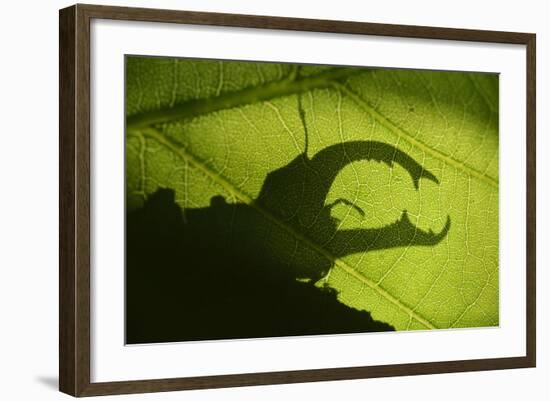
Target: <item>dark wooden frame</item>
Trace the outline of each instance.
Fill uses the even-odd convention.
[[[59,22],[60,30],[60,176],[60,266],[59,387],[61,391],[74,396],[84,396],[240,386],[365,378],[532,367],[536,365],[535,191],[535,126],[536,34],[365,23],[228,14],[86,5],[80,4],[60,10]],[[90,102],[90,22],[92,18],[177,23],[204,25],[372,35],[398,37],[505,43],[526,45],[527,84],[527,174],[526,281],[527,285],[526,322],[526,357],[517,357],[373,366],[259,373],[200,377],[91,383],[90,378]]]

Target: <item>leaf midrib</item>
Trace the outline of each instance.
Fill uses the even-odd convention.
[[[229,92],[216,96],[204,98],[192,99],[173,106],[127,116],[126,123],[128,128],[135,129],[182,119],[195,117],[217,111],[225,110],[272,99],[305,92],[315,89],[327,88],[340,79],[346,78],[363,71],[357,68],[338,68],[326,70],[317,74],[303,77],[299,77],[294,73],[284,79],[265,83],[261,85],[248,87],[240,90]]]
[[[271,99],[303,93],[316,89],[333,88],[340,90],[366,112],[382,125],[396,135],[422,151],[441,161],[498,190],[499,185],[498,180],[446,154],[419,140],[396,125],[392,121],[372,107],[363,99],[344,85],[338,81],[360,72],[371,71],[366,69],[340,67],[324,71],[320,73],[304,77],[297,77],[295,73],[281,80],[269,82],[262,85],[247,88],[213,97],[189,100],[178,105],[127,116],[126,125],[128,130],[145,128],[164,123],[196,117],[218,111],[226,110]]]
[[[295,230],[291,227],[285,224],[255,202],[253,198],[240,190],[232,183],[224,177],[209,168],[206,163],[190,153],[186,151],[184,147],[171,138],[169,138],[153,127],[147,127],[138,130],[134,129],[129,129],[127,134],[140,134],[155,141],[169,150],[185,161],[191,164],[206,176],[221,186],[237,199],[253,208],[263,216],[320,255],[332,262],[334,265],[363,283],[411,317],[429,329],[437,329],[435,325],[395,297],[378,284],[366,277],[344,261],[336,257]]]

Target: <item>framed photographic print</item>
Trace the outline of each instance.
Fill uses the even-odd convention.
[[[535,364],[535,34],[83,5],[60,10],[60,391],[76,396],[84,396],[530,367]]]

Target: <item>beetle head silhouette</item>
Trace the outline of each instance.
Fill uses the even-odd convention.
[[[298,231],[311,238],[313,242],[323,244],[334,258],[339,258],[356,253],[405,246],[428,246],[437,244],[446,236],[450,228],[450,216],[440,232],[424,231],[412,224],[405,209],[397,221],[379,228],[337,230],[338,221],[331,216],[331,210],[336,204],[344,203],[354,207],[363,215],[363,211],[343,198],[326,205],[326,198],[333,183],[340,171],[350,163],[363,160],[381,162],[392,168],[397,163],[410,174],[414,188],[418,191],[420,179],[426,179],[439,184],[437,177],[425,169],[411,157],[394,146],[379,141],[349,141],[327,147],[317,153],[310,159],[303,153],[284,166],[268,174],[256,202],[262,207],[270,211]],[[328,272],[324,269],[315,273],[309,278],[316,280]]]
[[[363,213],[361,209],[343,198],[326,205],[327,196],[335,179],[342,169],[351,163],[364,160],[381,162],[392,168],[397,163],[410,174],[414,188],[418,191],[420,179],[425,179],[439,184],[437,177],[425,169],[411,157],[394,146],[379,141],[350,141],[325,147],[310,159],[304,152],[282,167],[269,173],[265,179],[259,194],[252,206],[243,204],[228,204],[222,196],[213,197],[209,209],[186,209],[186,217],[192,219],[201,216],[200,220],[207,220],[206,215],[216,216],[215,221],[227,221],[237,216],[244,222],[236,235],[248,241],[245,249],[254,249],[259,258],[268,258],[282,260],[297,278],[316,281],[326,275],[336,260],[352,254],[399,247],[432,246],[440,242],[448,233],[451,223],[449,215],[443,228],[439,232],[425,231],[413,225],[405,209],[396,221],[381,227],[371,228],[359,228],[338,230],[339,221],[330,215],[332,208],[341,202],[354,207],[359,213]],[[286,245],[279,246],[275,241],[266,240],[261,227],[266,225],[265,215],[282,226],[290,229],[285,231],[288,239],[281,239]],[[285,258],[280,255],[288,251],[288,242],[299,241],[296,237],[303,239],[315,248],[295,245],[300,255]],[[265,216],[259,216],[257,210],[262,210]]]

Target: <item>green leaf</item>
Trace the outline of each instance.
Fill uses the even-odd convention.
[[[255,256],[254,263],[289,272],[295,280],[315,283],[320,292],[332,287],[342,305],[370,313],[375,320],[388,323],[398,330],[498,326],[498,78],[497,74],[308,66],[286,64],[137,57],[128,57],[126,69],[127,150],[126,175],[128,213],[139,209],[162,188],[174,190],[176,203],[183,211],[183,221],[193,220],[201,211],[226,210],[211,237],[211,249],[216,249],[226,241]],[[192,269],[205,268],[197,258]],[[208,296],[199,302],[214,302]]]

